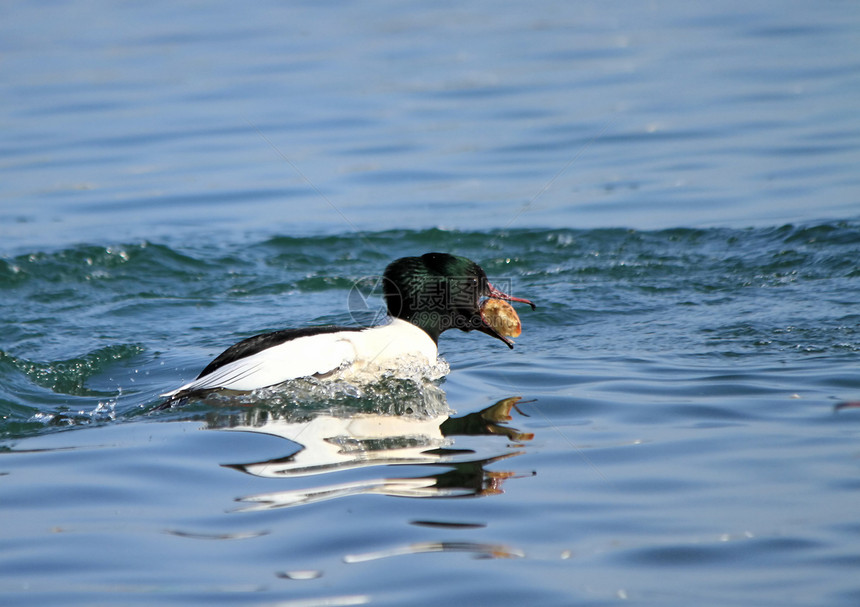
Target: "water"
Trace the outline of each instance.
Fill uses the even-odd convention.
[[[857,604],[860,408],[835,406],[860,400],[860,244],[858,84],[860,13],[853,3],[724,2],[701,5],[679,3],[278,4],[177,6],[171,3],[6,5],[0,23],[0,118],[5,135],[0,151],[0,596],[7,605],[177,604],[306,605],[593,605],[632,601],[665,605]],[[189,380],[222,349],[247,335],[294,325],[371,321],[381,303],[373,290],[367,305],[354,297],[356,285],[366,293],[388,261],[431,250],[453,251],[479,261],[492,279],[540,306],[519,311],[525,328],[513,351],[481,334],[445,333],[439,348],[450,370],[443,380],[385,378],[374,385],[296,383],[283,389],[158,411],[159,395]]]

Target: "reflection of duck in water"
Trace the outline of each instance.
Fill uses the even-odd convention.
[[[469,259],[444,253],[428,253],[419,257],[407,257],[396,260],[387,267],[383,276],[384,294],[389,316],[388,323],[372,327],[348,327],[326,326],[284,330],[250,337],[229,348],[213,360],[195,380],[164,395],[170,398],[161,407],[170,406],[182,399],[218,390],[249,391],[304,377],[320,377],[350,369],[383,371],[396,369],[408,358],[429,366],[436,362],[438,338],[445,330],[455,328],[465,331],[477,330],[499,339],[513,349],[513,344],[507,335],[518,335],[518,321],[515,334],[504,328],[506,322],[499,322],[496,315],[482,305],[481,299],[522,302],[534,307],[532,302],[506,294],[492,286],[482,268]]]
[[[515,442],[529,441],[533,436],[505,425],[521,397],[512,397],[501,401],[479,412],[460,417],[450,417],[442,411],[419,416],[352,413],[344,416],[328,413],[320,413],[302,421],[283,419],[253,420],[228,419],[214,425],[221,428],[223,423],[231,430],[260,432],[282,437],[300,445],[300,449],[285,457],[258,462],[225,465],[231,468],[257,476],[269,478],[283,478],[314,475],[362,467],[385,465],[429,465],[445,468],[442,472],[415,478],[382,478],[304,489],[284,491],[246,497],[239,500],[248,504],[241,510],[278,508],[360,493],[378,493],[397,496],[424,497],[474,496],[501,493],[501,483],[514,473],[486,471],[485,465],[522,453],[515,451],[487,457],[478,457],[474,450],[452,448],[454,435],[502,435]]]

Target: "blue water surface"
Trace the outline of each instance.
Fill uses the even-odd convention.
[[[344,3],[8,3],[0,9],[0,399],[0,599],[4,605],[601,605],[629,601],[662,605],[856,605],[858,601],[860,462],[860,112],[860,9],[856,2],[719,2]],[[439,343],[449,373],[441,379],[386,377],[371,385],[306,381],[239,397],[220,396],[161,411],[161,394],[191,379],[224,348],[249,335],[287,327],[372,322],[382,306],[375,280],[392,259],[434,250],[463,254],[483,265],[492,281],[539,305],[519,308],[524,330],[513,351],[484,335],[447,332]]]

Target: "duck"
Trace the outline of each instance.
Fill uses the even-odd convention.
[[[432,365],[437,361],[439,335],[450,329],[481,332],[497,339],[513,349],[513,342],[491,325],[484,316],[480,303],[489,299],[528,304],[533,310],[537,307],[530,300],[512,296],[492,286],[484,270],[471,259],[449,253],[431,252],[422,255],[397,259],[387,266],[382,277],[383,295],[387,310],[387,318],[383,323],[370,327],[325,325],[275,331],[252,336],[229,347],[210,362],[194,380],[162,395],[168,399],[159,408],[167,408],[194,397],[202,397],[213,392],[245,393],[299,379],[312,377],[323,378],[344,370],[372,369],[375,373],[398,368],[403,360],[412,359],[421,364]]]

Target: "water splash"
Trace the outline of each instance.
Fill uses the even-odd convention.
[[[27,421],[38,423],[48,427],[67,427],[112,422],[117,420],[116,399],[106,401],[99,401],[95,407],[89,410],[79,409],[75,411],[55,412],[37,412]]]

